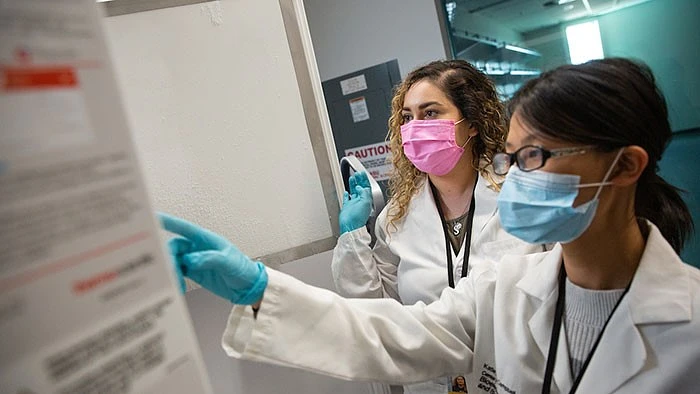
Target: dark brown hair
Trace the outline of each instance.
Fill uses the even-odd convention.
[[[610,58],[577,65],[561,66],[527,82],[516,94],[507,106],[510,115],[517,111],[520,119],[537,133],[547,137],[582,145],[593,145],[604,151],[611,151],[625,146],[636,145],[645,149],[649,157],[649,162],[638,181],[635,198],[635,212],[638,217],[646,218],[656,225],[675,250],[680,253],[687,238],[693,231],[692,217],[677,188],[671,185],[658,175],[658,163],[672,135],[665,98],[657,86],[652,72],[645,64],[621,58]]]

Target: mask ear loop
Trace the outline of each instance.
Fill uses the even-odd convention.
[[[608,178],[612,173],[614,168],[622,154],[625,148],[623,146],[618,152],[613,162],[609,168],[603,180],[599,185],[599,187],[593,199],[593,200],[598,199],[603,187],[612,184],[611,182],[608,182]]]
[[[467,146],[470,141],[474,136],[472,135],[473,136],[469,136],[469,137],[467,140],[461,147],[463,150]],[[455,126],[460,123],[464,121],[466,119],[464,116],[463,118],[459,120],[454,123]]]
[[[475,136],[471,135],[473,136],[469,136],[469,137],[465,143],[461,146],[462,149],[466,149],[464,148],[469,144],[470,140]]]

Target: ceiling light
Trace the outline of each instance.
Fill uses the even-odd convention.
[[[534,70],[513,70],[511,72],[510,70],[510,75],[533,76],[536,75],[540,75],[540,71]]]
[[[506,44],[505,47],[507,49],[513,51],[535,56],[539,56],[541,55],[537,52],[524,48],[512,45]]]
[[[545,7],[551,7],[568,4],[578,0],[548,0],[550,1],[546,1],[543,5]]]

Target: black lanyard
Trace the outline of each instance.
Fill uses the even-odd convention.
[[[449,235],[446,223],[440,203],[439,196],[436,189],[431,182],[430,185],[436,206],[440,217],[445,238],[446,246],[447,267],[448,275],[448,283],[450,287],[455,288],[452,255],[452,249]],[[476,187],[476,181],[475,183],[471,200],[467,219],[463,261],[461,276],[462,278],[467,276],[470,253],[470,248],[473,224],[473,220],[475,209],[475,202],[474,191]]]
[[[559,275],[559,290],[550,342],[546,368],[542,390],[542,394],[550,394],[551,385],[559,340],[559,336],[561,329],[562,318],[564,313],[565,303],[565,290],[566,272],[563,263]],[[590,362],[602,338],[604,332],[607,326],[618,307],[630,288],[630,283],[625,289],[612,310],[595,342],[571,388],[569,394],[575,393]]]

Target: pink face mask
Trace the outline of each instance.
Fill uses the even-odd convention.
[[[438,176],[442,176],[453,170],[464,151],[464,147],[457,146],[455,139],[455,126],[464,120],[455,121],[446,119],[424,120],[413,120],[401,126],[402,144],[404,153],[411,162],[421,171]]]

